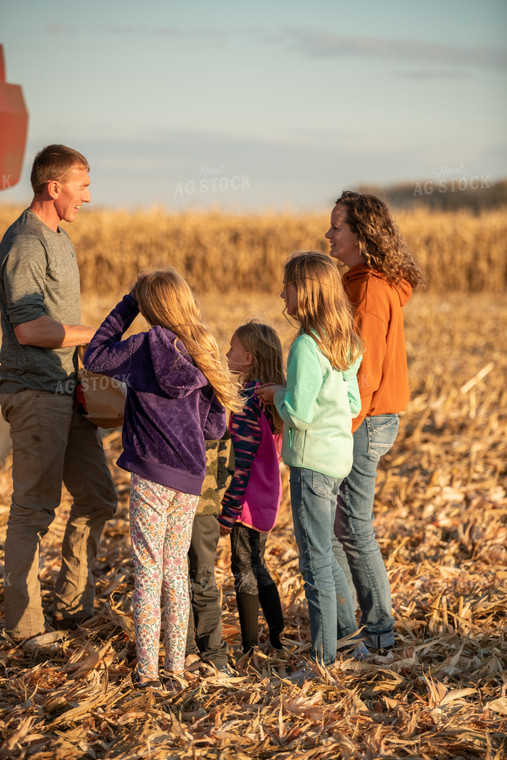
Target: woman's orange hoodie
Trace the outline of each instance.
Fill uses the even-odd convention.
[[[410,397],[403,320],[403,308],[412,295],[412,288],[408,282],[402,281],[396,285],[388,284],[382,274],[362,264],[358,264],[350,269],[343,277],[343,283],[355,314],[355,319],[365,346],[365,351],[358,374],[358,380],[361,397],[361,411],[353,421],[353,432],[360,426],[365,416],[369,416],[400,412],[404,410]]]

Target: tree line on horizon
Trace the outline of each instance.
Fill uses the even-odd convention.
[[[362,185],[357,189],[361,192],[369,192],[379,196],[395,209],[427,208],[440,211],[449,211],[468,210],[475,213],[507,206],[507,179],[492,182],[487,175],[467,177],[461,176],[455,172],[450,170],[447,172],[443,171],[433,178],[419,181],[396,183],[388,186]]]

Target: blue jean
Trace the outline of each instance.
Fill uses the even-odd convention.
[[[390,450],[397,436],[400,420],[396,413],[365,418],[354,434],[353,466],[351,472],[341,483],[338,499],[335,522],[335,534],[339,541],[333,547],[335,557],[355,589],[361,613],[361,623],[366,644],[376,648],[390,647],[394,644],[391,592],[387,573],[373,527],[373,506],[378,463],[381,457]]]
[[[333,533],[333,528],[340,480],[305,468],[290,467],[290,487],[292,511],[295,535],[299,551],[299,568],[304,580],[304,587],[308,606],[312,644],[311,657],[327,666],[336,660],[337,639],[355,632],[357,628],[354,608],[347,579],[333,552],[333,544],[336,540]]]

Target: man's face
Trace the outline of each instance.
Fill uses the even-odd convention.
[[[78,211],[83,203],[89,203],[91,199],[89,188],[90,183],[89,172],[83,167],[77,166],[68,172],[63,181],[57,183],[57,195],[54,199],[54,205],[60,220],[71,222],[75,220]]]

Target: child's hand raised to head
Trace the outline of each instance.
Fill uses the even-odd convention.
[[[285,386],[273,383],[266,383],[261,385],[256,388],[256,392],[263,402],[268,403],[272,402],[275,394],[277,390],[281,389],[285,390]]]
[[[146,276],[146,272],[142,271],[137,274],[137,276],[136,281],[132,287],[129,293],[129,295],[135,299],[136,301],[138,300],[137,295],[137,291],[139,283],[140,280]]]

